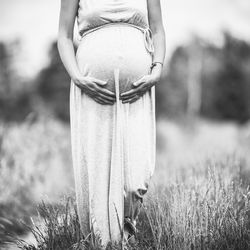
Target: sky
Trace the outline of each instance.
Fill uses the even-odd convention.
[[[166,35],[166,59],[170,56],[176,46],[185,43],[195,34],[204,38],[215,44],[219,45],[223,42],[221,34],[222,30],[227,30],[237,37],[245,40],[250,41],[250,0],[161,0],[164,24]],[[58,27],[60,4],[60,0],[0,0],[0,40],[10,42],[16,39],[20,39],[21,43],[20,53],[17,59],[17,67],[22,75],[29,77],[34,76],[48,61],[48,50],[51,42],[56,39]]]

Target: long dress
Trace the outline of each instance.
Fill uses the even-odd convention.
[[[105,87],[116,94],[116,102],[112,105],[103,105],[98,103],[86,94],[71,81],[70,96],[70,115],[72,156],[74,172],[77,209],[82,232],[85,237],[92,231],[99,236],[104,246],[111,240],[117,242],[121,240],[124,227],[124,219],[128,217],[134,226],[155,167],[155,88],[154,86],[134,103],[123,103],[119,98],[119,94],[132,88],[132,83],[148,73],[153,59],[153,44],[147,17],[147,0],[79,0],[79,6],[77,18],[80,40],[76,55],[79,68],[83,75],[90,76],[106,81]]]

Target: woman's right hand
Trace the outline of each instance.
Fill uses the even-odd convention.
[[[73,80],[74,83],[82,90],[89,96],[94,100],[99,103],[105,105],[112,105],[115,103],[116,99],[116,97],[114,93],[103,87],[108,83],[104,81],[97,79],[93,77],[87,76],[83,76]]]

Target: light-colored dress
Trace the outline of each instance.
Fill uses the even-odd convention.
[[[147,191],[155,166],[155,87],[152,88],[135,102],[123,104],[119,98],[119,94],[132,88],[132,83],[148,73],[152,62],[153,50],[153,45],[147,17],[147,0],[79,0],[78,21],[79,32],[81,39],[76,55],[79,68],[83,75],[90,76],[106,81],[105,87],[115,93],[117,99],[114,105],[103,105],[96,102],[71,82],[70,97],[70,113],[72,152],[75,182],[77,209],[82,231],[85,237],[91,230],[100,237],[104,246],[110,241],[120,241],[124,218],[128,216],[134,225],[142,203],[143,196]]]

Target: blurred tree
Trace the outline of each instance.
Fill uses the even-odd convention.
[[[250,45],[245,42],[232,37],[229,33],[224,33],[224,46],[220,49],[210,46],[205,49],[204,68],[203,83],[202,87],[203,91],[202,114],[209,117],[226,120],[235,120],[240,122],[244,122],[249,119],[250,115],[249,109],[250,105],[249,104],[250,90],[249,86],[250,80]]]
[[[201,105],[202,99],[201,101],[202,91],[201,80],[202,72],[203,64],[202,66],[203,60],[203,54],[202,56],[203,50],[201,44],[200,45],[201,40],[197,38],[195,38],[193,42],[194,43],[191,43],[188,49],[188,60],[187,69],[188,73],[187,84],[187,113],[190,117],[194,117],[200,114]]]
[[[187,104],[187,88],[186,81],[188,74],[186,70],[187,65],[188,61],[188,56],[185,48],[180,46],[174,52],[169,62],[167,71],[161,81],[157,84],[156,89],[156,109],[158,117],[163,116],[175,117],[183,115],[185,112]]]
[[[250,44],[232,37],[229,33],[224,33],[224,45],[220,48],[208,43],[196,37],[187,45],[178,47],[173,54],[169,62],[167,76],[157,85],[157,111],[159,116],[171,115],[176,117],[185,114],[193,116],[200,115],[214,119],[233,120],[240,122],[246,122],[250,117]]]
[[[48,66],[40,72],[36,80],[38,85],[37,94],[40,95],[46,104],[46,108],[49,108],[51,112],[57,116],[61,119],[65,121],[69,121],[69,97],[70,83],[70,79],[64,68],[63,64],[61,62],[58,51],[56,41],[51,46],[49,54],[50,58],[50,62]]]
[[[21,42],[16,40],[7,44],[0,42],[0,120],[20,120],[24,119],[26,115],[28,115],[31,111],[30,94],[30,90],[22,88],[25,84],[21,78],[18,75],[13,66],[15,61],[17,48]]]
[[[10,56],[6,45],[2,42],[0,42],[0,91],[1,99],[7,96],[10,92],[11,73],[11,69]]]
[[[225,41],[223,47],[217,47],[202,40],[196,37],[187,45],[177,47],[169,61],[168,68],[161,81],[156,87],[156,100],[157,116],[180,117],[187,114],[192,116],[200,115],[214,119],[233,120],[243,122],[249,119],[250,113],[250,45],[243,41],[237,39],[225,32],[224,37]],[[41,71],[36,78],[33,85],[36,89],[34,94],[32,88],[23,88],[22,91],[13,91],[11,83],[17,79],[16,74],[13,70],[12,66],[12,59],[7,46],[1,42],[0,47],[0,114],[3,119],[23,119],[27,114],[33,110],[40,112],[52,113],[64,121],[69,121],[69,102],[70,80],[61,62],[58,52],[56,42],[51,45],[49,53],[50,60],[48,66]]]

